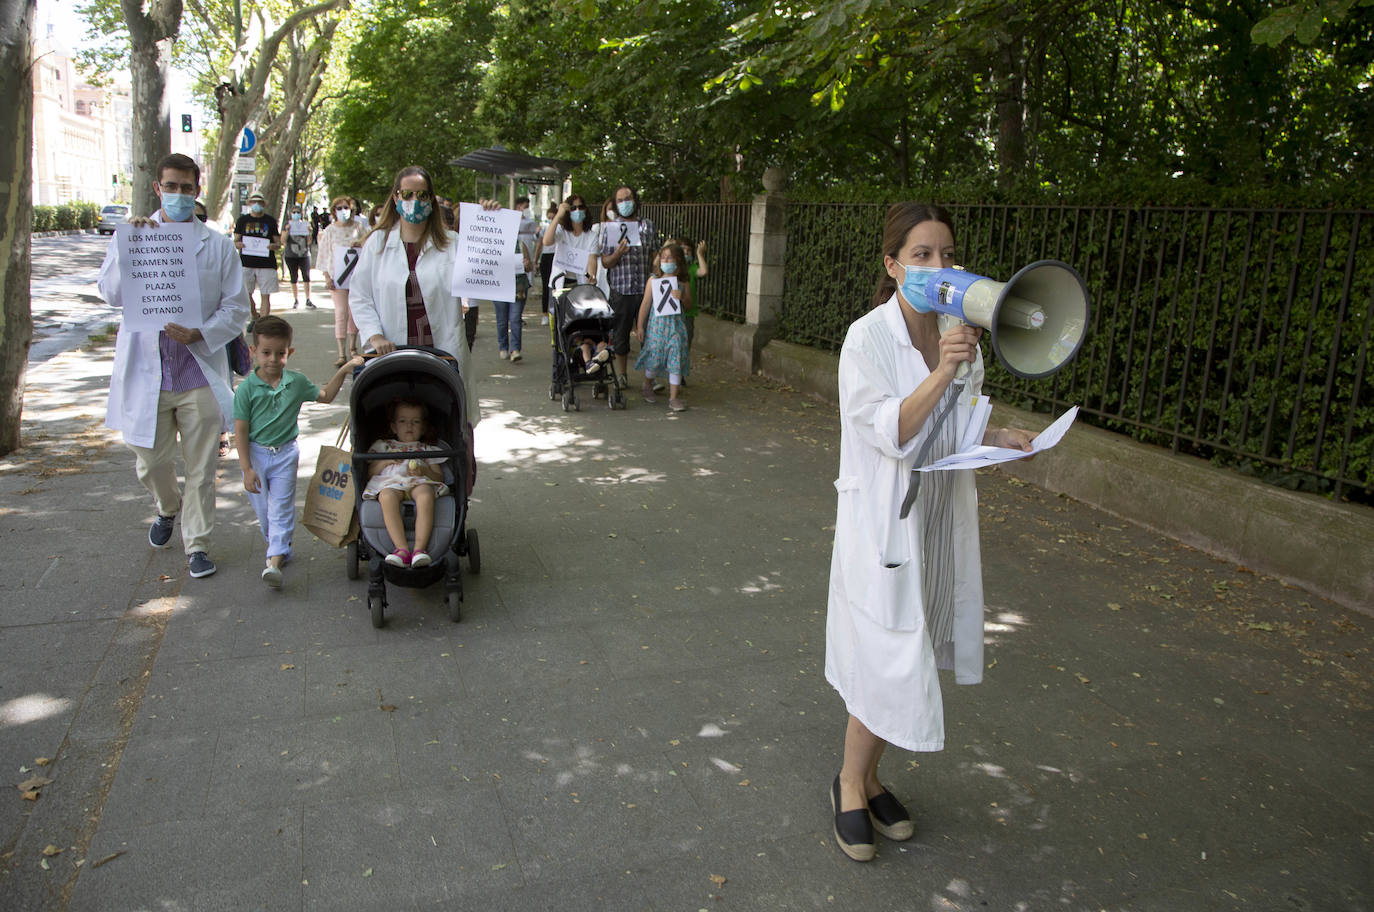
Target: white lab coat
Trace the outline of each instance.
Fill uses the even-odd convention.
[[[223,431],[229,429],[232,419],[232,390],[225,346],[239,334],[249,314],[249,299],[243,284],[239,254],[231,239],[196,220],[191,220],[197,243],[195,254],[199,275],[203,339],[188,346],[200,367],[220,407]],[[106,427],[121,431],[127,443],[144,448],[154,447],[161,375],[158,332],[129,331],[121,326],[118,332],[107,407]],[[112,239],[101,267],[97,286],[106,303],[117,308],[122,307],[118,243]]]
[[[921,597],[921,519],[916,508],[903,521],[897,517],[909,484],[912,465],[930,429],[931,420],[906,444],[898,444],[899,403],[931,374],[920,352],[912,345],[895,295],[850,326],[842,349],[839,370],[841,448],[838,499],[827,613],[826,677],[844,699],[849,712],[878,737],[911,751],[941,750],[944,740],[943,711],[937,668],[954,668],[957,683],[976,684],[982,679],[983,605],[974,472],[960,470],[954,484],[954,648],[932,649]],[[981,355],[949,421],[956,421],[983,383]]]
[[[350,308],[363,343],[378,333],[397,345],[407,345],[406,286],[409,274],[405,250],[398,228],[387,232],[373,230],[364,243],[350,283]],[[451,280],[460,239],[450,230],[446,247],[441,250],[435,248],[427,235],[415,267],[436,347],[456,358],[466,393],[466,413],[474,428],[480,420],[476,379],[465,337],[461,301],[451,293]]]

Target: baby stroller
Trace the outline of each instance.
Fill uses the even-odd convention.
[[[553,375],[549,393],[551,400],[561,397],[563,410],[581,410],[576,395],[577,383],[593,384],[593,398],[605,398],[611,409],[625,409],[625,398],[617,381],[613,357],[608,359],[596,374],[589,375],[579,340],[612,344],[614,329],[614,315],[608,300],[599,288],[590,284],[579,284],[560,289],[554,299],[553,317],[550,322],[553,351]]]
[[[374,628],[384,624],[387,582],[410,588],[426,588],[442,578],[449,617],[454,622],[460,621],[463,592],[460,557],[466,557],[471,573],[480,573],[480,554],[477,530],[466,528],[467,498],[472,471],[470,459],[472,441],[468,427],[464,386],[452,359],[436,348],[403,347],[368,362],[355,377],[350,397],[354,486],[361,535],[347,547],[347,578],[357,580],[362,562],[368,566],[368,606]],[[432,564],[418,568],[388,564],[384,559],[393,549],[378,500],[362,498],[368,475],[368,462],[399,458],[443,458],[443,475],[450,492],[436,499],[434,525],[428,549],[435,559]],[[374,442],[391,436],[387,406],[397,397],[425,403],[435,437],[449,450],[404,453],[368,453]],[[414,535],[415,505],[408,501],[403,504],[403,518],[408,535]]]

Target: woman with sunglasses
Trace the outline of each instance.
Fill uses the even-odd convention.
[[[436,200],[431,176],[423,167],[411,166],[398,171],[387,203],[383,208],[374,227],[364,241],[349,289],[349,305],[361,339],[378,354],[385,354],[404,344],[436,347],[454,358],[464,381],[469,421],[475,426],[479,417],[475,377],[464,337],[463,302],[449,291],[459,238],[446,227]],[[484,199],[483,208],[496,209],[500,204]]]
[[[554,218],[546,229],[542,239],[543,248],[555,250],[554,263],[567,263],[575,259],[579,264],[586,263],[581,275],[570,269],[565,271],[569,283],[591,282],[595,280],[600,242],[599,228],[591,223],[587,203],[580,194],[572,194],[559,205]]]

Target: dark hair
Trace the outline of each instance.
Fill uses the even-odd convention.
[[[530,204],[530,200],[528,196],[519,196],[515,201],[515,205],[518,206],[522,203],[528,205]]]
[[[568,196],[565,201],[569,203],[569,211],[563,215],[559,222],[567,232],[573,233],[574,229],[571,217],[571,211],[575,208],[579,208],[588,209],[585,198],[579,194],[573,193]],[[588,218],[584,217],[583,226],[584,230],[590,226]],[[575,199],[580,201],[578,206],[574,206],[572,202]]]
[[[630,215],[624,217],[632,219],[638,218],[640,210],[640,200],[636,190],[628,185],[622,184],[617,187],[613,193],[611,198],[613,202],[621,189],[628,189],[631,193],[634,206]],[[615,209],[617,215],[620,213],[616,204]]]
[[[173,153],[164,157],[158,164],[156,174],[156,181],[161,182],[164,171],[169,169],[194,172],[197,187],[200,183],[201,173],[198,164],[190,157],[180,153]]]
[[[284,318],[270,315],[260,317],[253,322],[253,342],[255,346],[259,344],[260,339],[264,337],[285,339],[289,347],[293,339],[293,328]]]
[[[401,397],[395,397],[389,403],[387,409],[387,418],[388,426],[394,425],[399,408],[406,407],[419,409],[423,426],[421,436],[421,441],[427,443],[434,443],[435,441],[431,424],[429,410],[426,404],[418,400]]]
[[[953,216],[949,211],[939,206],[912,202],[897,203],[889,208],[885,219],[881,251],[884,257],[890,256],[895,258],[899,255],[908,235],[913,228],[926,221],[939,221],[950,229],[951,235],[956,234]],[[884,270],[875,291],[874,306],[883,305],[897,290],[900,284]]]
[[[400,216],[396,210],[393,197],[400,191],[400,182],[406,177],[418,175],[423,178],[430,196],[431,212],[425,224],[425,232],[437,249],[444,249],[448,243],[448,239],[443,212],[435,192],[432,178],[427,170],[419,166],[408,166],[397,172],[386,204],[379,206],[380,212],[373,231],[389,232],[399,224]]]

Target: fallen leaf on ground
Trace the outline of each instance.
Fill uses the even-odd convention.
[[[92,868],[97,868],[121,856],[127,852],[121,850],[102,858],[91,865]]]
[[[381,711],[388,712],[393,712],[398,708],[394,705],[390,704],[381,704],[379,707]]]
[[[42,852],[43,856],[52,857],[60,854],[65,850],[53,844],[48,844],[43,848]]]
[[[287,663],[280,666],[280,670],[291,670],[295,668],[294,664]]]
[[[718,887],[724,885],[727,881],[727,877],[720,875],[714,874],[709,876],[710,881]]]
[[[36,758],[34,762],[36,766],[43,767],[49,765],[51,762],[50,758],[40,757],[41,758]]]
[[[55,781],[49,778],[39,776],[35,776],[21,783],[16,786],[21,792],[39,789]]]

